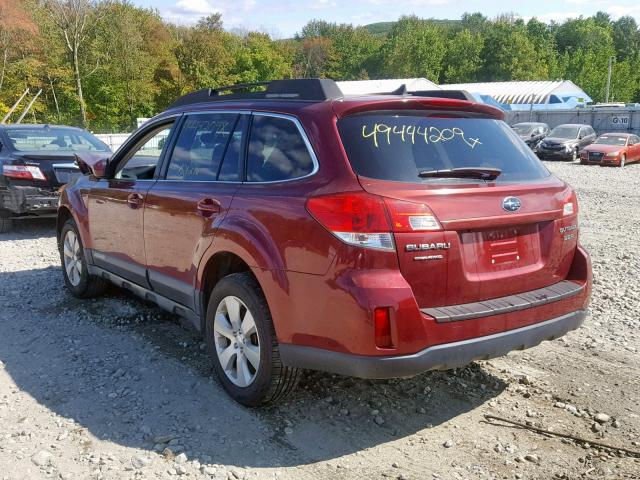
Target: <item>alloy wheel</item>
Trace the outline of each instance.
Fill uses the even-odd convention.
[[[64,238],[63,247],[64,265],[68,279],[72,286],[77,287],[80,283],[83,269],[82,264],[82,257],[79,240],[76,234],[73,230],[68,230]]]
[[[239,387],[247,387],[254,381],[260,366],[260,342],[255,322],[252,313],[240,299],[234,296],[227,296],[221,300],[216,310],[213,328],[216,354],[222,368],[229,380]]]

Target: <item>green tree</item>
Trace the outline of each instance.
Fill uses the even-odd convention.
[[[439,79],[446,50],[446,41],[443,29],[415,16],[401,17],[393,27],[381,49],[382,73],[390,77],[424,77],[435,82]]]
[[[472,82],[476,81],[478,73],[482,66],[481,54],[483,47],[483,37],[478,33],[472,33],[469,29],[465,29],[453,35],[455,36],[448,42],[447,53],[444,59],[444,70],[443,79],[445,83],[459,83]]]

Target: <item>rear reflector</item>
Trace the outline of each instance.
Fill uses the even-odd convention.
[[[389,348],[393,347],[391,335],[391,327],[390,310],[387,306],[383,308],[375,308],[374,311],[375,339],[376,346],[380,348]]]
[[[386,250],[395,250],[392,232],[407,232],[441,230],[440,225],[427,205],[382,197],[364,192],[350,192],[348,193],[315,197],[307,200],[307,210],[316,220],[345,243],[362,247]]]
[[[7,177],[19,179],[32,180],[47,180],[42,172],[37,166],[21,165],[3,165],[2,170],[2,174]]]

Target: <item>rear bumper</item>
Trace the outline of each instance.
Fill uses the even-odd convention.
[[[59,195],[56,190],[50,190],[41,188],[24,186],[8,186],[10,187],[0,189],[0,208],[17,215],[28,214],[36,214],[53,213],[57,210],[59,199]]]
[[[482,360],[502,356],[513,350],[520,350],[533,347],[546,340],[553,340],[580,326],[583,322],[586,315],[586,310],[578,310],[562,316],[516,329],[476,338],[433,346],[411,355],[391,356],[365,356],[342,353],[311,347],[284,344],[280,345],[281,359],[286,365],[323,371],[363,378],[385,378],[408,377],[430,370],[444,370],[464,366],[475,360]]]

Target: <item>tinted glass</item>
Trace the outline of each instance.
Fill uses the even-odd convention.
[[[477,118],[451,118],[397,115],[382,113],[346,117],[338,122],[339,133],[350,161],[357,174],[370,178],[417,183],[468,182],[476,180],[441,178],[420,178],[418,174],[424,171],[469,167],[498,168],[502,171],[496,182],[537,180],[548,176],[548,172],[526,144],[502,121]]]
[[[16,150],[21,151],[81,152],[90,151],[109,152],[110,150],[108,146],[87,132],[68,128],[48,127],[47,128],[29,129],[25,128],[15,129],[7,129],[5,132],[11,147]]]
[[[243,139],[246,131],[249,115],[241,115],[237,122],[225,154],[220,170],[218,180],[223,181],[241,181],[242,164],[244,158],[243,151]]]
[[[563,138],[572,139],[577,138],[580,129],[578,127],[558,126],[550,132],[549,136],[553,138]]]
[[[608,136],[602,136],[597,139],[595,144],[610,145],[626,146],[627,137],[617,136],[612,136],[606,135]]]
[[[257,182],[287,180],[302,177],[309,174],[313,171],[313,162],[309,151],[295,123],[288,119],[268,116],[254,115],[249,139],[247,161],[247,180]]]
[[[234,114],[212,113],[213,114],[191,115],[187,116],[179,133],[169,164],[166,175],[166,180],[207,181],[215,181],[224,155],[236,122],[238,115]]]
[[[173,123],[166,124],[150,131],[141,141],[128,152],[118,166],[118,168],[115,178],[122,179],[153,179],[159,162],[160,157],[169,136]]]

